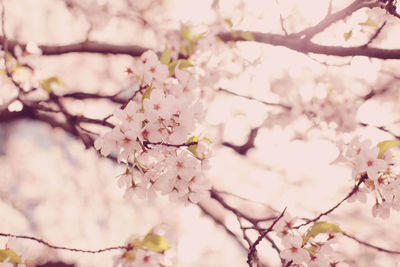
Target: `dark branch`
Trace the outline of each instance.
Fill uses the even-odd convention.
[[[35,241],[48,247],[54,249],[65,250],[74,252],[91,253],[93,254],[100,253],[113,250],[125,249],[129,249],[129,247],[127,246],[119,246],[109,247],[101,249],[95,250],[88,250],[82,249],[70,248],[62,246],[59,246],[53,245],[41,239],[31,236],[21,235],[17,235],[6,233],[0,233],[0,236],[9,237],[20,239],[26,239]]]
[[[223,142],[223,145],[231,148],[236,152],[244,156],[245,156],[250,149],[254,148],[254,141],[257,135],[259,128],[253,128],[250,132],[248,139],[246,143],[240,146],[235,145],[228,142]]]
[[[43,55],[59,55],[69,53],[88,53],[111,54],[123,54],[132,56],[136,58],[150,48],[146,48],[134,45],[116,45],[96,42],[90,41],[84,41],[86,42],[75,43],[67,45],[38,45],[41,50]],[[23,43],[20,43],[14,40],[8,40],[8,48],[11,53],[13,53],[16,46],[20,46],[22,50],[25,50],[27,44]],[[3,42],[4,37],[0,36],[0,42]]]
[[[380,48],[359,46],[353,47],[331,46],[322,45],[314,43],[309,40],[298,37],[287,37],[282,35],[256,32],[250,32],[253,36],[256,42],[264,43],[275,46],[282,46],[305,54],[312,53],[343,57],[356,56],[364,56],[372,58],[387,59],[400,59],[400,49],[384,49]],[[241,32],[237,32],[234,37],[229,31],[218,35],[224,42],[233,41],[248,41],[241,37],[240,38]]]
[[[294,36],[302,38],[303,37],[306,39],[310,39],[317,34],[323,31],[327,28],[332,24],[351,15],[354,12],[362,8],[367,6],[368,2],[363,0],[357,0],[345,8],[335,13],[331,14],[329,11],[331,8],[331,6],[328,8],[328,13],[324,19],[314,26],[299,32],[292,35],[290,36]]]
[[[266,230],[262,232],[262,233],[250,247],[249,250],[247,262],[249,266],[250,267],[252,267],[252,260],[256,252],[256,247],[267,234],[272,231],[272,230],[274,226],[283,216],[286,210],[286,207],[282,212],[273,222]]]
[[[298,229],[303,226],[305,226],[311,223],[318,221],[320,218],[329,214],[338,208],[342,203],[348,199],[358,191],[360,185],[368,178],[367,174],[364,174],[358,182],[348,194],[347,196],[334,206],[328,210],[320,214],[316,217],[313,219],[307,221],[307,222],[292,228],[294,229]]]
[[[198,206],[206,216],[210,217],[216,224],[222,226],[227,233],[227,234],[231,236],[235,241],[243,250],[247,251],[247,249],[239,239],[239,237],[228,228],[225,224],[225,223],[215,216],[209,211],[201,204],[199,202]]]
[[[127,100],[126,99],[118,98],[117,96],[118,94],[109,96],[96,94],[91,93],[75,92],[76,93],[71,93],[65,94],[59,97],[66,98],[72,98],[81,100],[90,99],[106,99],[119,104],[123,104],[127,102]]]

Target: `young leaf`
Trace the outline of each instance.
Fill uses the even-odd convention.
[[[352,33],[351,29],[350,31],[346,32],[343,34],[344,38],[346,41],[351,37]]]
[[[193,66],[193,64],[187,60],[181,59],[171,62],[168,66],[171,77],[175,73],[175,69],[179,62],[179,69],[181,69],[181,70],[185,68]]]
[[[52,84],[54,83],[62,85],[66,85],[65,84],[59,77],[53,76],[51,77],[50,77],[41,81],[40,84],[43,89],[48,92],[51,92],[52,90]]]
[[[0,262],[4,262],[8,257],[10,263],[22,263],[21,258],[13,251],[9,249],[1,249],[0,252]]]
[[[308,230],[306,234],[303,238],[303,242],[306,243],[307,243],[310,238],[314,238],[315,237],[319,234],[324,233],[338,233],[343,232],[339,227],[334,224],[330,224],[325,222],[315,222]]]
[[[241,32],[240,34],[240,38],[241,37],[247,41],[255,41],[254,36],[249,32]]]
[[[209,144],[212,144],[212,140],[208,139],[210,138],[205,137],[202,139],[206,140]]]
[[[204,33],[200,33],[194,36],[192,41],[193,41],[194,44],[196,44],[200,38],[204,35]]]
[[[182,24],[181,27],[181,35],[183,39],[190,43],[192,39],[192,35],[189,28],[186,26]]]
[[[198,157],[197,152],[197,144],[193,144],[195,145],[188,146],[187,149],[189,151],[197,158]],[[194,136],[190,137],[187,141],[187,143],[196,142],[198,142],[198,136]]]
[[[142,96],[141,103],[141,109],[139,111],[143,113],[144,112],[144,108],[143,104],[145,99],[148,98],[146,99],[150,99],[150,95],[152,90],[152,87],[151,86],[147,86],[145,91]]]
[[[160,62],[165,65],[169,65],[171,58],[171,53],[167,45],[166,45],[162,55],[161,56]]]
[[[142,242],[142,245],[155,252],[161,252],[170,248],[170,247],[167,240],[162,236],[154,234],[148,233],[144,238]]]
[[[228,24],[229,28],[232,28],[233,27],[233,23],[232,23],[231,19],[224,19],[224,21]]]
[[[400,140],[386,140],[377,144],[377,146],[379,149],[379,151],[378,158],[382,158],[383,155],[389,148],[400,145]]]
[[[378,27],[378,26],[373,20],[369,19],[368,18],[365,22],[357,23],[362,26]]]

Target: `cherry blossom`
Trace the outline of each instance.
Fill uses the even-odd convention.
[[[197,124],[203,117],[203,107],[198,97],[200,92],[194,90],[199,86],[193,75],[186,71],[176,68],[175,77],[169,77],[169,72],[167,66],[161,63],[155,53],[147,50],[141,57],[135,68],[130,69],[129,74],[141,80],[141,91],[137,91],[136,97],[130,100],[123,108],[114,110],[113,115],[119,122],[112,130],[106,133],[95,141],[95,148],[99,150],[104,157],[116,152],[119,161],[132,166],[127,168],[126,172],[119,177],[118,185],[126,188],[125,196],[129,198],[135,195],[141,198],[153,198],[157,196],[157,192],[164,194],[169,194],[171,199],[179,200],[186,204],[190,201],[196,203],[208,195],[207,190],[211,189],[202,172],[208,168],[208,159],[212,154],[208,148],[209,142],[201,141],[190,150],[185,144],[189,139]]]
[[[289,234],[289,232],[294,225],[297,219],[297,217],[292,217],[287,211],[283,216],[275,225],[273,229],[278,235],[278,236],[282,238]]]
[[[387,162],[385,160],[377,158],[379,151],[380,150],[377,147],[369,149],[365,150],[362,150],[362,152],[358,154],[355,160],[359,172],[363,172],[366,171],[368,175],[369,178],[373,179],[377,179],[378,177],[378,171],[380,171],[385,170],[387,166]]]
[[[296,264],[308,263],[310,260],[310,256],[308,252],[303,248],[302,247],[303,240],[302,240],[301,236],[288,234],[290,235],[286,235],[283,239],[283,243],[285,247],[285,249],[280,252],[281,257],[287,260],[291,260]]]
[[[390,214],[390,210],[391,204],[385,201],[381,203],[379,203],[377,202],[372,208],[372,213],[373,217],[379,217],[383,219],[385,219],[389,218]]]

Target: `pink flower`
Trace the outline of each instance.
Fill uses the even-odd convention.
[[[140,249],[136,252],[136,257],[134,263],[133,261],[132,267],[154,267],[161,266],[160,263],[162,259],[162,254],[158,254],[148,250],[144,250]]]
[[[282,218],[277,222],[273,228],[273,229],[277,234],[280,237],[285,237],[288,233],[289,235],[289,230],[293,227],[295,222],[297,219],[297,217],[293,217],[293,219],[291,216],[287,211]]]
[[[285,247],[285,249],[281,251],[280,256],[285,259],[290,261],[291,260],[296,264],[301,264],[305,262],[308,263],[311,259],[309,254],[306,250],[302,248],[302,243],[303,241],[301,237],[302,236],[294,235],[289,234],[291,235],[286,235],[283,239],[283,243]]]
[[[357,200],[363,203],[365,203],[367,199],[367,193],[369,193],[369,190],[365,187],[361,187],[363,188],[358,188],[358,189],[347,201],[351,203]]]
[[[359,137],[357,136],[356,138],[355,136],[349,144],[349,147],[347,151],[346,156],[350,158],[353,158],[357,156],[362,152],[366,150],[368,150],[371,145],[371,141],[370,140],[366,140],[362,142],[359,141]]]
[[[363,150],[362,153],[358,154],[355,161],[359,173],[366,171],[368,175],[369,178],[373,179],[377,179],[378,177],[378,171],[382,171],[386,169],[388,165],[386,161],[381,159],[377,158],[379,151],[380,150],[376,147],[373,148],[365,150]]]
[[[385,219],[389,218],[390,214],[390,208],[391,206],[389,202],[383,201],[382,203],[378,203],[378,201],[372,208],[372,215],[375,217],[379,217],[383,219]]]
[[[170,103],[167,102],[163,92],[164,91],[155,89],[151,93],[150,98],[146,98],[143,102],[143,105],[145,114],[150,121],[155,121],[159,119],[160,118],[164,119],[168,119],[171,115],[169,108]]]

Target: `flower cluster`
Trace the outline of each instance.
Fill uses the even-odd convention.
[[[208,147],[210,140],[196,136],[190,136],[196,128],[197,122],[201,120],[203,115],[203,108],[199,98],[199,89],[193,75],[185,70],[181,70],[180,62],[169,62],[169,58],[162,63],[153,51],[147,51],[141,57],[139,62],[132,68],[128,69],[135,87],[133,98],[121,109],[115,110],[113,115],[120,121],[118,125],[95,142],[96,149],[100,150],[102,155],[107,156],[111,153],[116,153],[119,161],[128,164],[125,173],[120,176],[118,183],[121,187],[126,187],[126,196],[135,194],[143,198],[154,198],[157,191],[175,200],[180,200],[187,204],[190,201],[196,203],[206,196],[210,187],[203,176],[202,171],[208,168],[208,159],[211,153]]]
[[[132,235],[126,242],[126,250],[120,255],[114,256],[114,266],[129,267],[164,267],[172,265],[172,255],[169,251],[170,247],[167,241],[163,235],[165,232],[164,225],[158,225],[151,230],[147,235],[143,237],[136,235]]]
[[[291,217],[289,213],[285,213],[283,217],[276,223],[273,229],[277,235],[281,238],[283,248],[280,253],[281,258],[286,260],[287,262],[292,261],[295,266],[323,267],[334,266],[346,266],[348,265],[338,259],[332,247],[332,246],[336,241],[336,237],[334,234],[341,231],[337,226],[323,222],[317,222],[308,229],[307,233],[303,235],[298,231],[293,228],[297,218],[295,217]]]
[[[342,131],[349,131],[355,129],[356,114],[358,106],[353,100],[345,99],[336,99],[331,96],[328,96],[322,99],[315,97],[312,98],[309,104],[308,110],[306,110],[306,113],[315,116],[315,120],[323,121],[332,126],[336,129]]]
[[[384,219],[388,218],[390,214],[390,209],[400,210],[400,177],[392,153],[389,147],[397,145],[398,141],[384,141],[373,147],[372,143],[369,139],[361,142],[357,136],[348,145],[345,151],[341,151],[340,159],[352,163],[353,175],[356,181],[362,180],[364,186],[360,185],[357,191],[349,200],[351,202],[355,200],[365,202],[367,198],[367,193],[373,192],[376,200],[375,204],[372,208],[372,213],[374,217],[378,216]]]

